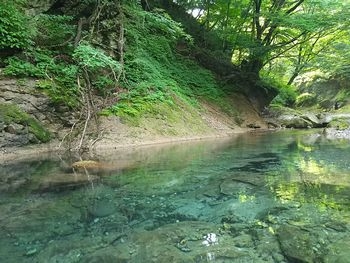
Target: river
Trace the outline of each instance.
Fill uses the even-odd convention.
[[[11,163],[0,166],[0,262],[217,262],[349,262],[350,230],[350,143],[343,140],[328,140],[316,131],[289,131],[241,134],[233,137],[126,149],[90,157],[97,164],[93,169],[79,166],[75,156],[59,156],[53,153]]]

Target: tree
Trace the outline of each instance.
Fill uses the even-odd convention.
[[[303,13],[297,21],[292,23],[299,24],[306,29],[306,33],[301,36],[296,46],[286,51],[281,55],[273,55],[271,60],[282,61],[285,65],[285,71],[288,78],[288,85],[292,84],[295,78],[300,74],[309,70],[320,69],[319,58],[330,52],[334,53],[330,48],[334,43],[339,41],[343,43],[348,42],[348,38],[344,37],[344,33],[348,30],[349,26],[347,17],[349,16],[349,10],[343,0],[342,4],[338,1],[319,1],[311,5],[303,5]]]
[[[177,2],[192,10],[196,8],[204,13],[198,17],[199,21],[204,24],[206,29],[219,32],[223,40],[223,48],[232,47],[233,61],[241,66],[242,70],[252,73],[258,78],[260,72],[264,66],[282,57],[291,59],[290,64],[294,69],[290,77],[290,83],[319,53],[324,51],[329,42],[336,37],[336,33],[343,30],[347,22],[349,1],[311,0],[242,0],[192,1],[178,0]]]
[[[330,43],[337,37],[337,35],[333,35],[327,38],[327,33],[321,32],[310,38],[307,33],[304,37],[306,40],[299,44],[298,48],[294,49],[296,50],[295,54],[291,56],[289,60],[291,61],[293,69],[292,74],[290,75],[287,85],[291,85],[297,76],[307,68],[312,68],[312,62],[321,52],[325,50]]]
[[[350,78],[350,30],[340,32],[337,37],[337,38],[329,42],[327,46],[327,52],[320,53],[314,60],[314,64],[320,69],[324,72],[326,72],[330,75],[335,76],[349,80]]]

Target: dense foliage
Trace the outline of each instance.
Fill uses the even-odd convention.
[[[20,77],[32,77],[39,78],[38,87],[46,91],[56,103],[63,103],[73,108],[78,106],[82,100],[82,91],[88,89],[94,93],[105,98],[105,104],[99,107],[103,114],[115,114],[134,121],[145,114],[160,111],[159,105],[163,104],[164,115],[168,114],[175,105],[175,101],[194,106],[199,98],[205,100],[214,101],[230,114],[236,114],[226,101],[225,95],[213,73],[200,67],[193,59],[179,55],[176,51],[178,43],[185,43],[189,46],[193,44],[191,36],[184,32],[182,25],[174,21],[163,9],[155,9],[151,12],[142,10],[140,3],[129,2],[121,6],[119,2],[103,1],[89,10],[92,18],[98,13],[99,17],[79,29],[79,22],[86,18],[81,18],[77,21],[77,17],[58,14],[40,14],[31,18],[30,22],[34,27],[35,32],[32,36],[30,45],[20,46],[22,51],[6,59],[5,74]],[[28,17],[22,13],[17,14],[23,19]],[[82,37],[77,41],[78,33]]]
[[[0,50],[28,48],[31,43],[31,35],[32,33],[29,22],[29,18],[25,15],[21,6],[21,2],[12,0],[5,0],[0,2]]]
[[[105,98],[104,104],[98,107],[105,114],[138,117],[154,111],[156,101],[171,109],[175,99],[189,105],[196,105],[198,99],[210,100],[220,104],[226,110],[235,115],[235,109],[229,109],[223,83],[219,83],[215,75],[199,66],[197,60],[203,65],[216,62],[212,58],[223,56],[232,57],[232,61],[247,78],[265,81],[264,86],[274,86],[279,88],[280,94],[273,102],[288,105],[293,105],[297,95],[294,90],[286,85],[292,84],[296,77],[308,71],[319,69],[332,75],[339,75],[345,78],[349,75],[349,23],[347,18],[350,13],[348,1],[312,0],[308,1],[254,0],[243,0],[239,1],[227,0],[129,1],[125,2],[104,0],[98,1],[82,1],[72,9],[72,1],[60,1],[61,6],[39,14],[29,16],[25,14],[26,1],[4,1],[0,2],[0,44],[2,63],[6,65],[4,73],[13,76],[39,78],[38,87],[46,91],[56,103],[63,103],[73,108],[85,101],[84,94],[96,94]],[[180,23],[169,16],[173,5],[179,5],[193,15]],[[204,52],[193,48],[194,44],[208,50]],[[191,18],[198,21],[195,27]],[[158,7],[169,8],[165,10]],[[208,59],[203,58],[207,54]]]
[[[125,63],[126,81],[123,83],[128,91],[120,96],[119,103],[110,109],[118,114],[129,114],[138,115],[148,111],[152,112],[152,108],[159,102],[163,102],[169,105],[174,105],[174,96],[185,103],[196,104],[196,100],[199,98],[220,102],[225,108],[225,95],[218,85],[213,74],[209,71],[198,66],[193,60],[179,55],[174,52],[177,42],[180,38],[184,41],[191,41],[191,37],[184,32],[180,25],[174,21],[162,10],[154,10],[152,13],[146,12],[131,6],[126,9],[126,16],[133,16],[133,19],[127,20],[126,25],[127,31],[126,35],[128,48],[125,58]]]

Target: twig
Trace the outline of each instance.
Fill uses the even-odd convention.
[[[89,80],[89,76],[87,71],[84,67],[83,69],[83,73],[86,86],[85,91],[86,91],[85,96],[87,97],[85,100],[87,115],[85,121],[84,126],[81,137],[80,142],[77,148],[78,152],[82,147],[83,141],[86,133],[87,127],[91,117],[91,107],[90,107],[92,102],[90,94],[91,85]]]

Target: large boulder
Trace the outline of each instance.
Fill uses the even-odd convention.
[[[48,175],[42,178],[42,179],[39,183],[38,187],[35,191],[42,192],[55,192],[70,189],[72,189],[90,184],[99,179],[100,178],[94,175],[84,174],[65,174],[61,173],[63,174],[56,174]]]
[[[313,247],[314,243],[311,236],[309,232],[301,229],[297,227],[289,225],[282,225],[278,230],[277,235],[283,252],[290,262],[309,263],[316,262],[315,259],[316,255],[314,253]]]
[[[303,113],[301,117],[306,120],[306,121],[311,122],[313,128],[317,128],[324,127],[328,124],[322,120],[315,114],[311,112],[305,112],[307,113]]]
[[[274,124],[273,127],[280,127],[301,129],[308,128],[334,128],[340,130],[346,129],[350,127],[350,114],[346,113],[329,112],[317,113],[312,112],[308,111],[302,111],[289,108],[273,108],[269,110],[269,114],[265,117],[266,121]]]
[[[335,128],[326,128],[328,129],[324,129],[323,134],[326,138],[330,140],[339,139],[350,139],[350,129],[342,129],[342,130]]]
[[[291,115],[287,114],[286,115],[282,115],[278,117],[278,121],[282,127],[289,128],[295,128],[299,129],[310,128],[313,126],[311,121],[305,119],[301,116],[294,115],[290,114]]]
[[[331,244],[328,248],[329,253],[326,255],[323,262],[327,263],[331,263],[335,262],[340,263],[345,263],[349,262],[350,256],[350,249],[349,251],[350,243],[350,237],[347,237],[347,238],[339,240]]]

